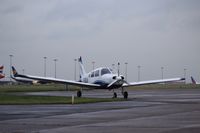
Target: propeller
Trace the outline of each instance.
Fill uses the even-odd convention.
[[[114,81],[113,81],[106,87],[109,88],[113,85],[121,82],[122,83],[123,82],[127,84],[129,84],[125,79],[124,81],[124,77],[121,75],[120,74],[120,64],[118,61],[118,66],[117,70],[118,68],[117,72],[117,76],[115,76],[113,77]]]
[[[124,76],[120,76],[120,67],[120,63],[118,61],[118,76],[119,78],[119,75],[123,81],[124,83],[129,84],[125,79]]]

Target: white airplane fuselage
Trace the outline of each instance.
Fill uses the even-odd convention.
[[[114,74],[110,68],[106,67],[100,67],[102,68],[98,68],[86,74],[81,76],[81,82],[95,84],[97,84],[101,86],[98,88],[108,88],[109,84],[110,85],[109,89],[116,88],[121,88],[124,83],[124,77],[121,75],[118,76],[118,74]],[[117,80],[118,82],[113,83],[112,86],[111,83]]]

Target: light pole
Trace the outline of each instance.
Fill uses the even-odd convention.
[[[12,63],[12,59],[13,55],[9,55],[10,57],[10,82],[11,84],[11,80],[12,74],[11,76],[12,71],[11,73],[12,69],[11,71]]]
[[[74,59],[74,64],[75,62],[74,67],[75,67],[74,70],[74,79],[76,82],[76,65],[77,59]]]
[[[22,69],[22,73],[24,74],[25,73],[25,69]]]
[[[120,63],[118,61],[118,76],[120,76]]]
[[[46,77],[46,61],[47,57],[43,57],[44,59],[44,77]]]
[[[114,74],[115,64],[112,64],[112,69]]]
[[[186,85],[186,73],[187,69],[185,67],[184,72],[185,83]]]
[[[163,76],[164,72],[163,74],[164,68],[165,67],[161,67],[161,77],[163,80],[164,74]]]
[[[92,65],[93,69],[94,72],[94,67],[95,63],[93,60],[92,63],[93,67]]]
[[[127,68],[128,64],[129,63],[125,62],[125,70],[126,82],[127,80]]]
[[[140,70],[141,66],[139,64],[138,69],[138,82],[140,82]]]
[[[56,77],[56,63],[58,60],[59,59],[54,59],[55,65],[55,79]]]

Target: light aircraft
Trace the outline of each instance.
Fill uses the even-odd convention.
[[[30,79],[47,82],[51,82],[64,84],[69,85],[74,85],[82,87],[87,87],[97,89],[104,89],[113,90],[113,99],[117,97],[117,93],[114,90],[120,88],[121,88],[122,92],[122,94],[126,100],[128,97],[128,92],[123,90],[125,89],[124,88],[131,86],[137,86],[151,84],[161,83],[168,82],[186,80],[183,78],[174,78],[166,79],[154,80],[137,82],[133,82],[127,83],[129,82],[125,81],[124,76],[119,74],[119,70],[118,68],[118,73],[113,73],[111,69],[107,67],[101,67],[94,70],[88,73],[87,74],[82,63],[82,59],[81,57],[77,60],[79,61],[80,69],[80,81],[67,80],[54,78],[47,77],[43,77],[27,75],[18,74],[15,68],[12,65],[13,75],[16,77],[20,77]],[[82,95],[82,89],[78,91],[77,92],[77,97],[81,97]],[[120,65],[118,62],[118,66]]]
[[[5,77],[5,73],[4,75],[3,72],[4,66],[0,66],[0,79],[1,79]]]
[[[195,81],[195,79],[191,76],[192,85],[193,84],[200,84],[200,83]]]

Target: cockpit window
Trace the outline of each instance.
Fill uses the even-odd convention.
[[[113,69],[109,68],[110,71],[113,72]]]
[[[111,73],[109,69],[105,68],[104,67],[101,71],[101,75],[108,74],[110,74]]]

